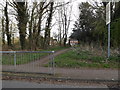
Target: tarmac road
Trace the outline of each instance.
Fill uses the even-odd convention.
[[[45,83],[41,83],[29,82],[23,81],[9,80],[3,80],[2,83],[2,88],[105,88],[109,90],[107,86],[105,85],[84,85],[76,86],[68,85],[56,84],[52,84],[48,83],[50,84]]]

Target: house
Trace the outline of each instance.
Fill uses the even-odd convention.
[[[78,40],[74,39],[70,39],[70,45],[73,46],[78,45]]]
[[[50,45],[52,46],[57,45],[58,41],[57,43],[57,39],[55,39],[51,38],[50,41]]]

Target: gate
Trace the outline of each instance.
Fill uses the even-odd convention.
[[[1,54],[2,52],[2,71],[15,72],[19,72],[34,73],[44,73],[53,74],[55,73],[54,68],[54,51],[0,51]]]

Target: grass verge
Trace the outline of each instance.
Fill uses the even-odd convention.
[[[93,53],[89,51],[85,50],[83,50],[79,51],[79,53],[75,51],[71,50],[72,51],[69,51],[56,57],[55,58],[55,63],[56,67],[65,67],[72,68],[70,67],[75,68],[86,67],[101,68],[118,68],[118,64],[119,64],[120,57],[115,56],[111,56],[108,60],[105,56],[96,55]],[[49,65],[44,65],[47,66]]]

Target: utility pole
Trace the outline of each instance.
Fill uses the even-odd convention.
[[[110,56],[110,22],[108,25],[108,59]]]
[[[106,6],[106,25],[108,25],[108,59],[110,56],[110,28],[111,16],[111,7],[110,3],[111,5],[110,1]]]

